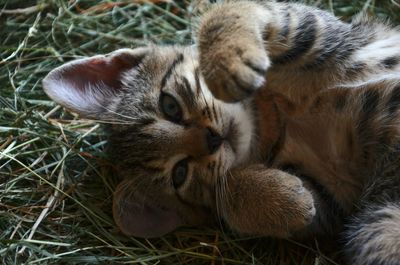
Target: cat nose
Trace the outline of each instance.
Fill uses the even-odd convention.
[[[223,138],[216,132],[212,129],[211,128],[207,128],[207,130],[206,137],[208,150],[210,154],[212,154],[216,152],[221,145],[223,141]]]

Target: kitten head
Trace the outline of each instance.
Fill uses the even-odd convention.
[[[124,179],[115,192],[113,209],[115,221],[125,234],[146,237],[159,236],[173,230],[180,225],[193,225],[215,220],[218,186],[228,170],[245,162],[249,155],[254,131],[251,110],[243,103],[229,104],[215,99],[206,86],[199,72],[196,52],[194,48],[186,47],[148,47],[150,48],[123,49],[104,56],[103,55],[72,61],[53,70],[43,81],[44,90],[53,100],[84,117],[91,118],[107,124],[110,132],[109,142],[110,156],[115,162]]]

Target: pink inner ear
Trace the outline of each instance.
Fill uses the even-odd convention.
[[[183,223],[177,213],[173,210],[167,210],[155,207],[144,205],[139,205],[133,202],[122,199],[118,202],[114,202],[113,211],[115,220],[123,233],[127,235],[146,238],[159,237],[168,233],[174,230]]]
[[[82,91],[86,88],[90,87],[95,84],[96,85],[100,85],[104,84],[111,89],[115,91],[121,88],[121,83],[120,78],[122,73],[132,67],[128,62],[118,57],[113,57],[109,58],[103,56],[90,59],[87,63],[73,65],[71,68],[64,72],[64,78],[71,81],[72,85]]]
[[[112,102],[122,86],[122,75],[129,70],[133,69],[139,65],[148,52],[147,48],[138,48],[134,50],[126,49],[118,50],[106,56],[100,55],[88,58],[75,60],[58,67],[50,72],[43,80],[43,86],[44,90],[52,99],[70,110],[78,113],[86,117],[99,119],[104,113],[106,105]]]

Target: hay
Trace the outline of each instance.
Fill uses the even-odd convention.
[[[47,98],[42,91],[41,80],[54,67],[72,59],[99,53],[106,53],[121,47],[135,47],[149,43],[190,43],[191,31],[190,25],[191,15],[188,10],[188,2],[123,0],[117,1],[95,0],[70,1],[52,0],[24,1],[0,0],[0,207],[0,255],[2,264],[117,264],[128,263],[153,264],[336,264],[320,252],[317,242],[311,242],[307,247],[296,242],[251,238],[242,238],[210,228],[184,228],[163,238],[148,240],[123,237],[115,228],[111,214],[112,193],[117,181],[110,173],[110,166],[104,154],[106,140],[100,126],[90,121],[80,119],[70,114]],[[380,17],[390,17],[398,23],[400,19],[400,9],[388,1],[377,6],[377,1],[352,1],[357,3],[350,7],[347,1],[307,1],[312,4],[318,2],[324,7],[346,18],[362,9]]]

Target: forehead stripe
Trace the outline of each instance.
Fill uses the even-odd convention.
[[[188,80],[186,79],[188,78],[183,77],[182,80],[183,83],[178,83],[177,88],[177,92],[180,96],[188,108],[189,107],[194,107],[196,104],[196,97]]]
[[[195,80],[196,92],[197,96],[199,96],[201,91],[200,81],[199,74],[199,68],[197,68],[199,67],[195,68],[194,73]]]
[[[161,90],[164,87],[167,81],[171,75],[176,66],[184,60],[184,57],[182,53],[179,53],[171,65],[166,72],[166,73],[162,79],[161,82]]]

